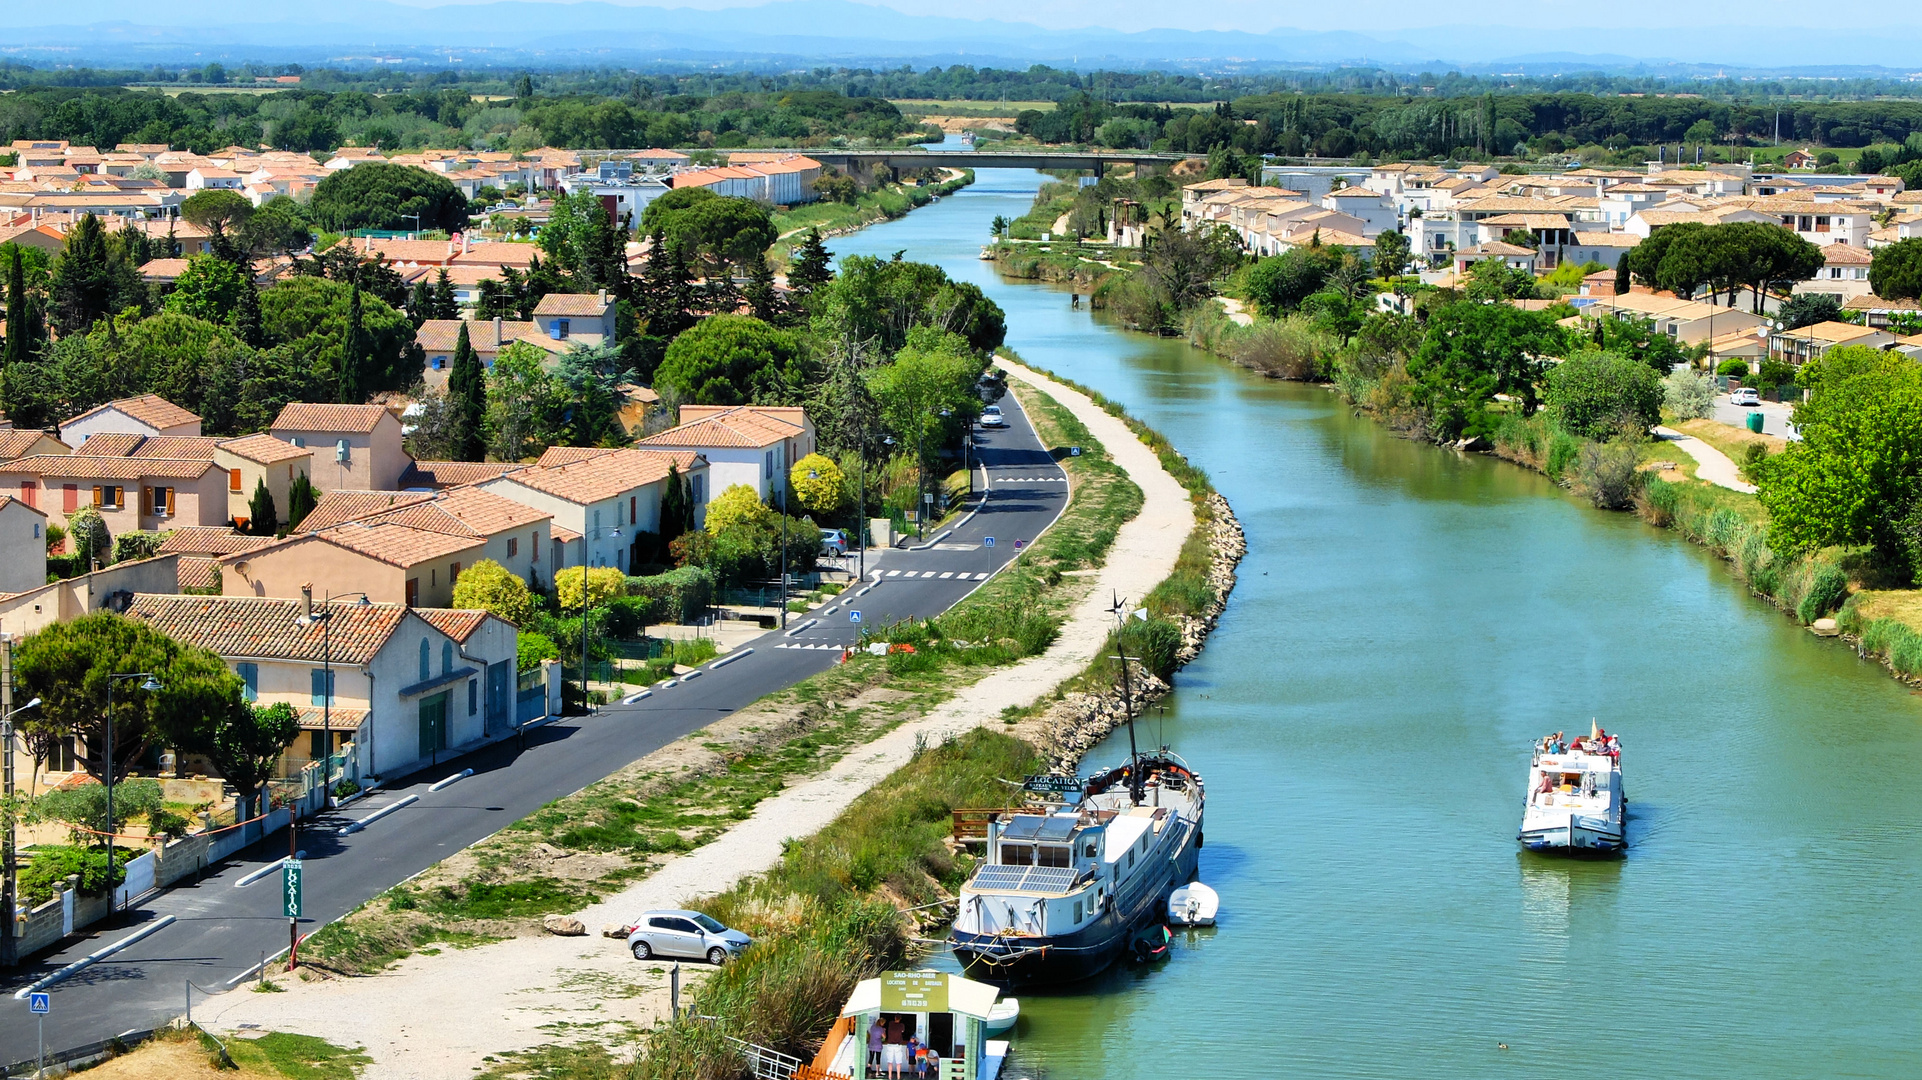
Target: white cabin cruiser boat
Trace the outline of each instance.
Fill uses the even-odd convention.
[[[1627,848],[1624,821],[1625,793],[1621,774],[1619,741],[1594,728],[1591,735],[1566,742],[1553,735],[1538,743],[1531,762],[1524,816],[1518,840],[1527,849],[1545,853],[1602,856],[1619,854]]]
[[[1214,926],[1219,906],[1219,896],[1211,887],[1197,881],[1186,884],[1174,890],[1168,901],[1168,920],[1171,925],[1199,927]]]

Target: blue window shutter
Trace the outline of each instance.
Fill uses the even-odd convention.
[[[319,706],[327,703],[327,677],[330,673],[322,669],[312,669],[311,676],[310,704]]]
[[[420,640],[418,660],[419,678],[423,682],[431,677],[430,662],[430,647],[428,639],[424,638]]]
[[[236,665],[237,673],[243,681],[243,700],[250,702],[256,701],[258,697],[258,671],[257,664],[251,663],[241,663]]]
[[[451,641],[443,641],[442,646],[441,656],[443,676],[451,671],[453,660],[453,647]]]

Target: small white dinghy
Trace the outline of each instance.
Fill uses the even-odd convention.
[[[1020,1006],[1018,998],[1001,998],[992,1005],[984,1025],[985,1034],[992,1037],[1003,1035],[1015,1026],[1019,1016]]]
[[[1199,882],[1191,882],[1176,889],[1171,893],[1168,905],[1168,917],[1171,924],[1183,926],[1212,926],[1215,922],[1219,904],[1218,894],[1211,888]]]

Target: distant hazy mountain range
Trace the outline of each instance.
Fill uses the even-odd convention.
[[[332,0],[325,4],[237,4],[227,0],[71,0],[62,3],[18,4],[0,41],[0,56],[43,62],[110,64],[256,60],[313,62],[400,58],[446,63],[452,55],[473,63],[649,63],[1022,64],[1213,70],[1370,64],[1405,70],[1464,68],[1544,74],[1581,70],[1623,71],[1646,65],[1687,74],[1752,73],[1897,74],[1922,56],[1922,35],[1913,30],[1827,31],[1738,25],[1701,33],[1618,28],[1603,33],[1478,26],[1450,26],[1362,33],[1278,30],[1267,33],[1166,30],[1127,33],[1099,28],[1052,30],[1028,24],[922,16],[841,0],[782,0],[757,7],[714,11],[591,3],[502,2],[423,8],[372,0]]]

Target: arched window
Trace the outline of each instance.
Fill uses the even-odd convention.
[[[443,641],[441,659],[442,675],[450,673],[453,665],[453,647],[451,641]]]
[[[430,666],[430,645],[428,639],[424,638],[420,640],[418,657],[419,679],[424,681],[431,677]]]

